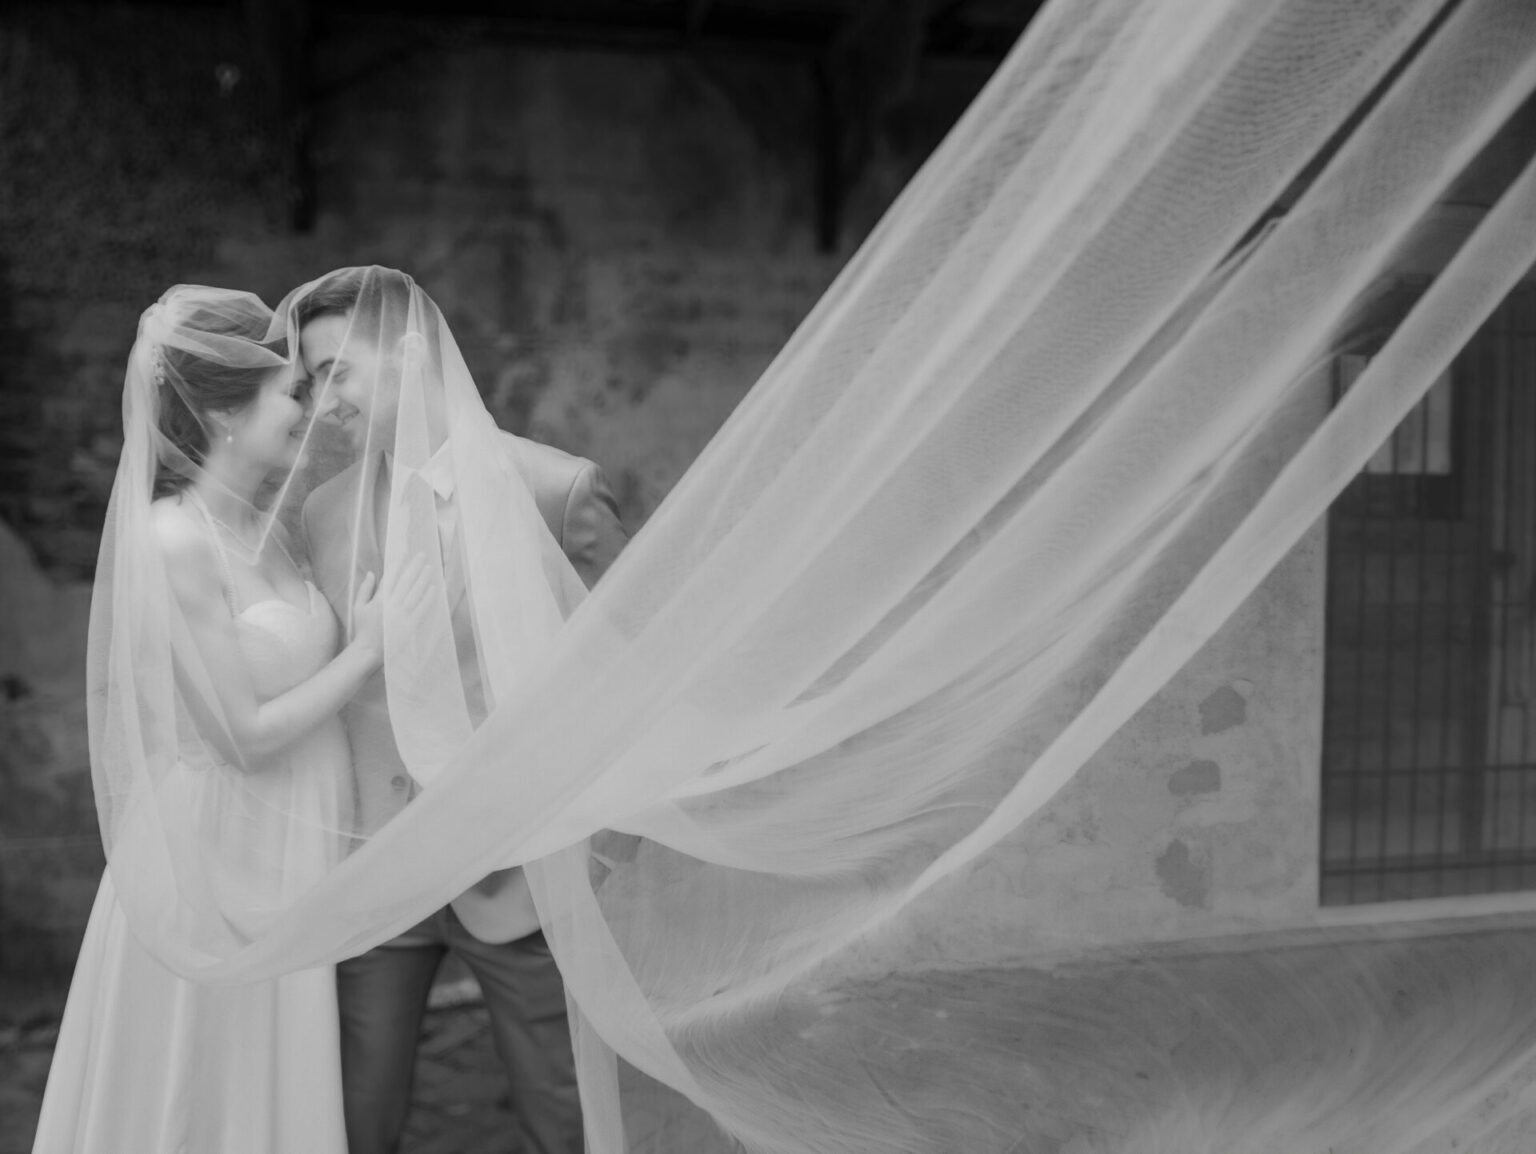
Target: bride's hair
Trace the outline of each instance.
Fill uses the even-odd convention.
[[[157,499],[181,491],[192,480],[177,464],[178,458],[200,467],[209,451],[208,416],[235,412],[250,404],[273,369],[270,365],[244,365],[221,363],[185,349],[162,344],[157,351],[158,428],[172,452],[161,452],[154,482],[153,497]],[[180,315],[180,328],[218,336],[243,338],[283,355],[286,341],[267,342],[268,321],[255,313],[239,315],[224,310],[192,304]]]

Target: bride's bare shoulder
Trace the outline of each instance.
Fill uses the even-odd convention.
[[[216,574],[216,560],[205,522],[186,500],[177,494],[153,502],[150,508],[151,528],[168,572],[173,580],[186,575]]]

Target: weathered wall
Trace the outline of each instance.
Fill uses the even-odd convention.
[[[251,289],[274,301],[292,286],[343,264],[384,263],[409,270],[442,305],[492,410],[503,426],[597,457],[611,474],[630,522],[641,523],[798,322],[986,77],[986,69],[936,65],[923,71],[908,115],[875,138],[873,158],[848,192],[839,250],[816,247],[815,113],[809,65],[799,60],[521,49],[448,24],[349,20],[346,40],[326,32],[319,43],[315,137],[319,216],[312,234],[288,232],[280,135],[264,108],[238,12],[29,4],[0,15],[0,512],[28,540],[50,572],[88,574],[120,436],[117,412],[122,370],[139,312],[172,282],[203,282]]]
[[[121,435],[119,411],[123,369],[138,313],[167,286],[203,272],[216,245],[227,238],[269,234],[280,216],[275,164],[247,89],[220,85],[219,75],[242,51],[239,25],[193,12],[25,4],[0,12],[0,517],[21,531],[51,571],[71,577],[90,574]]]
[[[943,968],[1010,953],[1027,958],[1125,943],[1163,941],[1308,923],[1318,910],[1318,771],[1321,734],[1326,527],[1319,521],[1181,670],[1108,740],[1071,781],[1011,836],[923,897],[900,932],[907,958]],[[1287,453],[1322,418],[1329,402],[1328,381],[1317,377],[1262,453]]]
[[[594,457],[607,469],[632,529],[643,522],[806,313],[883,210],[986,77],[984,69],[930,68],[922,74],[910,114],[875,139],[873,160],[849,192],[839,251],[817,249],[813,107],[809,68],[797,61],[537,50],[495,43],[445,24],[353,23],[347,40],[322,40],[315,132],[319,217],[310,235],[288,231],[279,142],[256,91],[247,38],[236,10],[16,4],[0,15],[0,516],[4,596],[0,735],[0,968],[69,967],[100,864],[83,731],[84,578],[90,576],[120,444],[121,377],[139,313],[173,282],[250,288],[274,303],[287,289],[337,266],[377,262],[410,270],[442,306],[491,409],[503,426]],[[53,663],[45,679],[18,655],[39,653]]]
[[[85,695],[85,637],[91,586],[80,581],[61,588],[39,571],[24,543],[0,522],[0,992],[6,988],[6,976],[67,967],[93,897],[102,859],[89,773]],[[0,1021],[6,1016],[0,996]]]
[[[1328,912],[1319,905],[1319,882],[1327,531],[1321,519],[1183,669],[1110,739],[1071,782],[1013,835],[922,899],[903,935],[908,956],[940,966],[964,966],[974,947],[1004,945],[1024,956],[1130,943],[1216,939],[1252,931],[1308,931],[1338,925],[1527,909],[1532,897],[1515,893]],[[1447,193],[1435,219],[1399,269],[1409,282],[1429,276],[1445,263],[1536,150],[1536,101],[1531,101]],[[1332,402],[1332,379],[1326,371],[1312,380],[1275,435],[1255,452],[1287,454],[1322,420]]]

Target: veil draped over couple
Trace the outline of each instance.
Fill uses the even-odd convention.
[[[1004,845],[1199,648],[1326,508],[1536,260],[1536,173],[1521,157],[1454,245],[1431,226],[1536,87],[1536,11],[1520,0],[1075,0],[1050,4],[645,529],[629,544],[593,465],[498,430],[437,307],[407,275],[382,268],[344,269],[297,289],[274,310],[240,292],[179,286],[144,313],[124,384],[125,444],[99,563],[89,653],[93,769],[109,866],[78,967],[40,1127],[37,1150],[384,1150],[397,1137],[424,987],[445,947],[471,958],[492,1009],[529,1149],[695,1149],[666,1128],[688,1113],[656,1083],[684,1095],[751,1151],[1413,1150],[1518,1106],[1536,1054],[1536,998],[1466,1017],[1480,1036],[1431,1035],[1417,1064],[1371,1011],[1371,975],[1263,956],[1270,1013],[1223,1021],[1215,990],[1160,987],[1146,1029],[1055,995],[1041,975],[1073,953],[1073,891],[1024,917],[967,900],[986,870],[1004,892],[1032,867]],[[1368,332],[1372,361],[1325,417],[1313,413],[1320,373]],[[1296,1020],[1342,1031],[1334,1048],[1297,1033]],[[1215,1004],[1199,1027],[1167,1025]]]

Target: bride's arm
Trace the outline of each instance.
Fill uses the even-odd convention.
[[[233,618],[223,593],[217,557],[201,528],[184,510],[168,502],[155,507],[155,527],[169,580],[216,701],[206,703],[217,715],[203,724],[204,736],[217,744],[233,764],[245,767],[301,738],[340,710],[382,663],[382,597],[375,597],[373,579],[363,582],[354,611],[355,634],[352,640],[314,676],[269,700],[259,700],[237,643]]]

